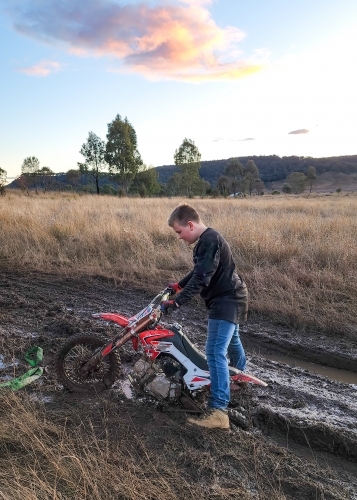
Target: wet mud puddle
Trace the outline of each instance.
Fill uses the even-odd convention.
[[[293,357],[275,355],[273,354],[261,354],[262,357],[269,360],[287,364],[292,367],[297,367],[308,371],[314,373],[316,373],[329,379],[335,381],[357,386],[357,373],[346,370],[329,367],[325,366],[315,363],[293,358]]]

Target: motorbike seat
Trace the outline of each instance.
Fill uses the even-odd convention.
[[[172,342],[175,346],[181,352],[186,356],[199,368],[206,371],[210,371],[209,370],[206,357],[198,348],[194,346],[188,338],[182,331],[181,327],[176,324],[171,326],[170,330],[176,335],[172,338]],[[241,372],[236,368],[229,366],[229,375],[232,376]]]

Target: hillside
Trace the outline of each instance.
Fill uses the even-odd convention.
[[[338,189],[341,189],[342,192],[357,192],[357,173],[352,174],[348,174],[341,172],[325,172],[321,174],[318,174],[312,190],[312,191],[316,193],[329,193],[334,192]],[[277,190],[281,191],[283,185],[285,180],[274,182],[270,185],[272,190]],[[309,187],[306,187],[305,192],[309,192]]]
[[[272,155],[265,156],[239,157],[240,161],[244,166],[250,159],[254,161],[259,170],[261,179],[268,189],[281,189],[286,177],[292,172],[302,172],[306,174],[309,166],[316,168],[317,180],[314,186],[314,191],[326,192],[333,191],[340,187],[342,191],[357,190],[357,155],[322,158],[302,157],[295,156],[283,157]],[[51,190],[75,190],[94,192],[94,178],[84,174],[78,178],[73,179],[65,173],[58,173],[50,178],[46,177],[37,180],[39,188]],[[201,161],[200,176],[215,187],[220,176],[224,174],[228,159]],[[159,182],[165,185],[173,174],[180,169],[175,165],[165,165],[156,167]],[[99,182],[103,193],[114,194],[120,186],[108,175],[101,178]],[[20,178],[15,180],[6,187],[10,188],[24,188],[23,183]],[[34,184],[28,184],[28,188],[32,189]]]
[[[261,156],[239,157],[240,161],[244,166],[249,159],[253,159],[260,172],[260,176],[263,182],[274,182],[283,181],[292,171],[300,171],[306,173],[309,166],[313,166],[316,170],[317,176],[326,172],[337,173],[347,174],[345,175],[357,174],[357,155],[323,158],[301,157],[296,156],[282,157],[272,155],[270,156]],[[201,162],[200,176],[214,186],[221,175],[223,175],[228,159],[204,161]],[[159,177],[159,181],[166,184],[168,180],[178,169],[174,164],[157,167]],[[347,185],[350,177],[346,177]]]

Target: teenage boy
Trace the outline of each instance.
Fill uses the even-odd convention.
[[[230,399],[230,384],[227,353],[230,361],[230,365],[241,370],[245,370],[246,360],[244,350],[239,337],[239,323],[246,320],[248,308],[248,294],[246,285],[243,279],[236,273],[231,250],[225,239],[215,230],[205,226],[196,210],[188,204],[181,204],[174,209],[168,220],[168,224],[175,231],[179,238],[190,244],[196,243],[193,252],[193,270],[178,283],[168,284],[176,293],[181,292],[172,300],[163,301],[162,308],[164,312],[180,307],[190,300],[195,294],[200,294],[205,303],[208,313],[208,332],[206,344],[206,354],[211,380],[210,394],[207,414],[199,418],[188,418],[187,423],[207,428],[229,429],[229,421],[227,410]]]

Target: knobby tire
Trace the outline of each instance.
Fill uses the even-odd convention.
[[[95,372],[86,377],[81,374],[80,368],[97,349],[107,344],[109,339],[107,337],[96,335],[77,334],[68,339],[61,347],[56,357],[56,369],[58,377],[66,389],[72,392],[100,392],[112,386],[119,376],[121,363],[120,357],[118,351],[113,351],[102,360]]]

